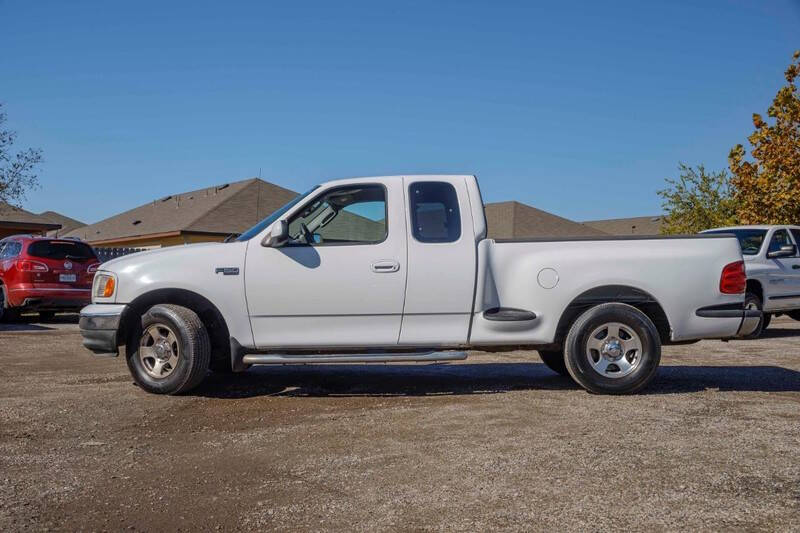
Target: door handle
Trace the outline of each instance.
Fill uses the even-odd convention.
[[[371,270],[376,273],[391,273],[399,271],[400,267],[399,262],[391,260],[383,260],[372,263]]]

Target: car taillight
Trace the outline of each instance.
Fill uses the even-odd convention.
[[[720,280],[720,292],[727,294],[741,294],[745,292],[747,280],[743,260],[728,264],[723,268]]]
[[[36,261],[28,260],[17,260],[17,267],[19,271],[26,272],[47,272],[50,270],[46,264]]]
[[[90,265],[87,269],[87,273],[92,274],[96,273],[98,271],[100,264],[101,263],[97,263]]]

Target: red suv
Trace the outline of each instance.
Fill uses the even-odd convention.
[[[38,311],[42,319],[52,318],[55,312],[78,310],[91,302],[91,290],[94,274],[100,264],[92,248],[82,241],[70,239],[57,239],[24,235],[18,235],[0,239],[0,319],[16,319],[22,311]]]

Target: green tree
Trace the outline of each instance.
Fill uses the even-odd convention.
[[[793,53],[793,60],[785,72],[786,85],[779,90],[767,112],[772,124],[757,114],[753,114],[754,133],[748,137],[751,148],[752,161],[745,160],[745,148],[739,143],[730,151],[729,162],[735,194],[738,217],[744,224],[773,224],[800,223],[800,103],[796,83],[800,73],[800,50]]]
[[[702,164],[694,168],[680,162],[679,167],[680,175],[678,179],[666,178],[666,189],[657,192],[662,198],[662,208],[666,214],[661,231],[665,234],[691,234],[710,228],[737,224],[735,204],[729,176],[726,171],[707,173]]]
[[[12,148],[16,139],[16,132],[4,128],[7,117],[3,109],[4,104],[0,103],[0,202],[6,202],[12,204],[18,204],[25,196],[26,192],[38,186],[38,177],[36,173],[36,167],[42,160],[42,150],[29,148],[12,154]]]

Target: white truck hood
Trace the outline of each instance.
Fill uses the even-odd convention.
[[[209,242],[211,243],[198,243],[179,246],[175,246],[153,249],[135,253],[116,258],[102,264],[100,270],[115,272],[119,272],[125,269],[126,265],[138,264],[144,261],[149,262],[153,260],[157,256],[180,254],[185,254],[187,250],[192,249],[205,248],[223,246],[223,243]]]

